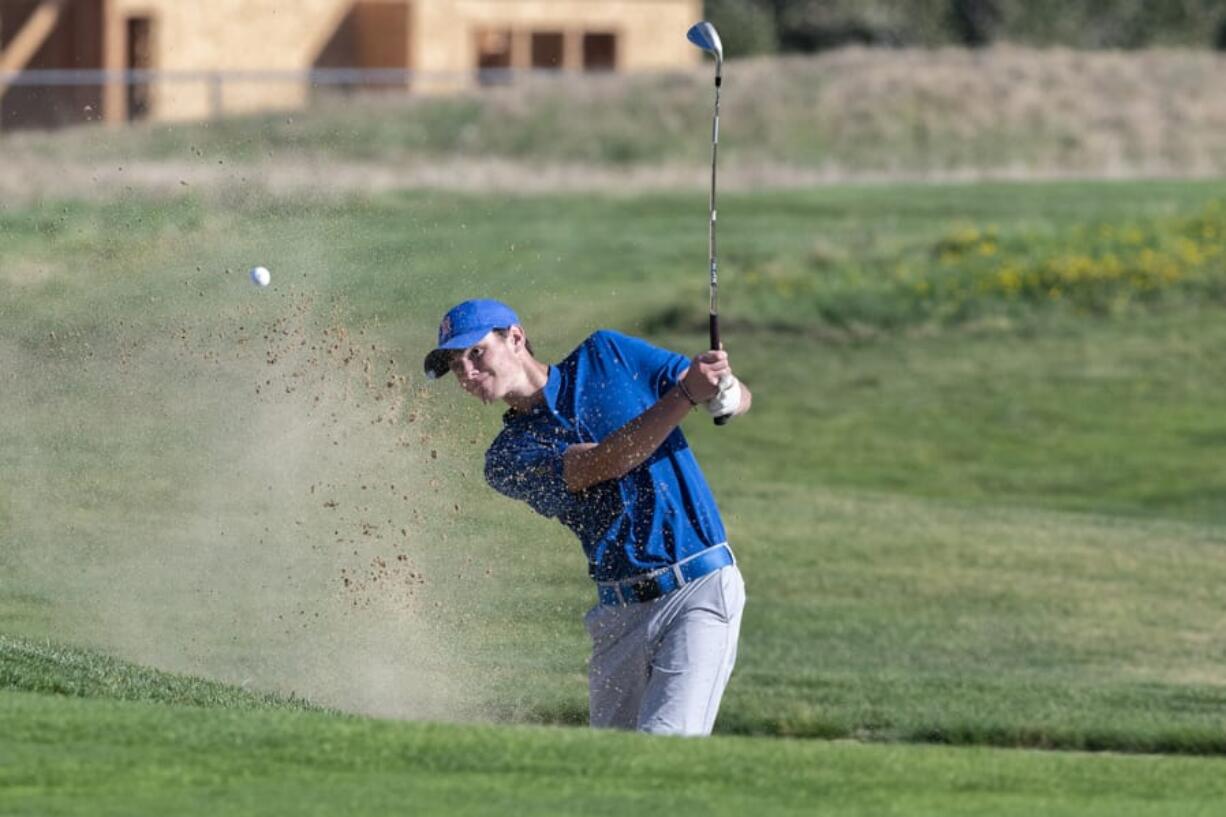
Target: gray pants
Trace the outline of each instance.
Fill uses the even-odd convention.
[[[597,605],[585,616],[585,624],[594,644],[589,670],[590,719],[591,727],[630,729],[659,734],[710,735],[735,659],[745,595],[742,576],[734,564],[700,578],[654,601],[625,605]]]

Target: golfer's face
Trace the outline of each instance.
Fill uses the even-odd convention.
[[[504,382],[512,356],[508,339],[491,331],[478,343],[456,354],[452,359],[450,366],[451,370],[464,390],[486,403],[494,402],[502,397],[505,386]]]

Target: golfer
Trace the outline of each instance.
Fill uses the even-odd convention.
[[[437,347],[424,358],[425,373],[432,378],[454,372],[463,390],[487,403],[506,402],[503,428],[486,453],[485,477],[494,489],[565,525],[581,540],[596,587],[597,602],[584,619],[593,644],[589,670],[590,722],[593,727],[631,729],[660,734],[709,735],[735,660],[745,590],[710,490],[679,424],[695,407],[717,416],[744,414],[751,405],[751,392],[734,378],[725,351],[707,351],[691,359],[614,331],[598,330],[556,366],[537,361],[516,313],[500,301],[472,300],[453,307],[441,321]]]

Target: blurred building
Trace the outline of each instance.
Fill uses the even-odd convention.
[[[519,70],[604,71],[668,70],[695,64],[702,55],[685,41],[685,32],[702,14],[702,0],[235,0],[0,0],[0,127],[46,127],[97,119],[118,123],[137,119],[178,120],[304,106],[321,87],[376,87],[434,93],[471,87],[474,83],[506,81]],[[352,76],[340,69],[383,69]]]

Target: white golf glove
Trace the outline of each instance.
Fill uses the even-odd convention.
[[[714,417],[730,416],[735,414],[741,403],[742,395],[742,389],[738,379],[734,375],[727,374],[721,378],[717,395],[704,404],[707,411]]]

